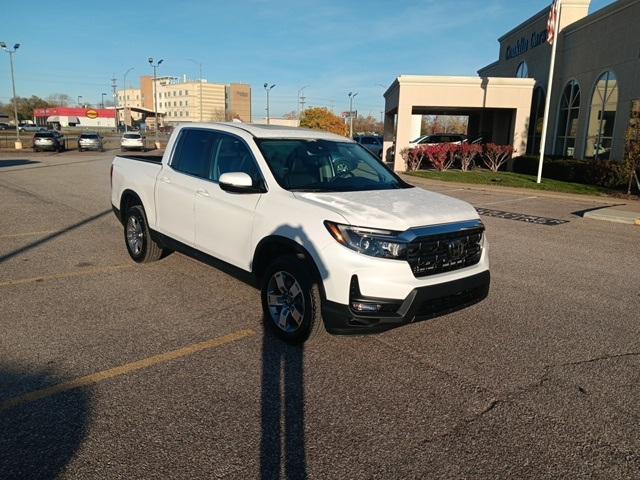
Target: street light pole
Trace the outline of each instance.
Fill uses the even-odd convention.
[[[123,121],[124,125],[125,133],[128,131],[127,128],[127,118],[126,118],[128,102],[127,101],[127,97],[126,90],[127,92],[126,81],[127,76],[134,68],[135,67],[131,67],[124,73],[123,80],[123,94],[124,100]]]
[[[273,84],[269,87],[268,83],[264,83],[264,88],[266,92],[267,98],[267,105],[266,109],[267,117],[267,123],[269,126],[270,122],[270,102],[269,97],[271,89],[272,89],[277,85]]]
[[[154,59],[150,56],[148,59],[149,64],[153,67],[154,77],[153,85],[154,107],[155,118],[154,133],[154,137],[155,148],[157,149],[159,148],[158,127],[158,121],[157,98],[157,69],[163,61],[161,58],[157,63],[154,63]]]
[[[198,65],[199,69],[199,96],[200,118],[200,122],[204,121],[203,120],[203,101],[202,80],[202,63],[190,58],[188,60]]]
[[[78,106],[82,106],[80,101],[83,97],[82,95],[78,95],[77,98],[77,100]]]
[[[15,81],[13,61],[13,56],[14,54],[20,46],[19,42],[15,44],[12,50],[8,48],[5,42],[0,42],[0,47],[6,51],[9,54],[12,84],[13,100],[14,114],[16,133],[16,141],[14,146],[16,150],[22,149],[22,144],[20,139],[19,124],[17,109],[17,102],[15,86]]]
[[[353,100],[358,94],[358,92],[354,93],[350,91],[348,95],[350,104],[349,105],[349,110],[350,130],[350,138],[353,138]]]
[[[104,96],[108,94],[104,93],[101,93],[101,108],[104,109],[105,107],[104,100]]]

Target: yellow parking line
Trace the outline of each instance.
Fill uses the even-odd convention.
[[[89,268],[71,272],[27,278],[0,282],[0,287],[12,286],[31,283],[42,282],[50,280],[55,280],[102,273],[110,273],[115,272],[129,268],[131,268],[135,265],[130,263],[126,264],[105,267],[93,268]]]
[[[50,231],[45,231],[27,232],[23,233],[11,234],[0,235],[0,239],[15,238],[26,236],[33,236],[49,234],[50,234],[56,231],[53,230],[48,230]]]
[[[89,375],[78,378],[74,380],[31,392],[17,397],[11,398],[0,403],[0,412],[19,405],[49,397],[64,392],[92,385],[120,376],[124,375],[162,363],[191,355],[202,351],[216,348],[255,335],[256,331],[249,329],[237,331],[227,335],[191,345],[186,347],[150,357]]]

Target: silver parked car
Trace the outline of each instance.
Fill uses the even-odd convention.
[[[358,135],[354,136],[354,140],[360,144],[365,148],[375,155],[380,158],[382,157],[383,143],[383,137],[379,135]]]
[[[103,137],[96,133],[92,132],[81,133],[78,139],[78,151],[91,150],[104,151],[104,144]]]
[[[61,152],[65,151],[65,138],[60,132],[54,131],[35,132],[33,139],[33,150],[36,152],[46,150],[51,150]]]

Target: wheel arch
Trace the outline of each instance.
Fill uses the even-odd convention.
[[[262,239],[257,245],[253,256],[252,265],[252,272],[260,282],[270,262],[277,257],[285,255],[294,255],[303,260],[311,267],[314,278],[318,281],[321,293],[324,299],[324,291],[323,280],[318,268],[316,262],[310,252],[301,245],[293,240],[289,238],[277,235],[271,235]]]
[[[134,191],[129,189],[125,189],[122,193],[120,199],[120,217],[121,223],[124,223],[124,217],[126,213],[126,210],[132,206],[139,205],[146,211],[143,203],[139,195]]]

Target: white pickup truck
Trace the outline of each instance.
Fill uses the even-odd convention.
[[[174,130],[162,157],[115,156],[111,170],[111,201],[115,213],[123,225],[125,243],[131,258],[137,262],[155,261],[175,250],[215,264],[222,262],[254,274],[260,285],[265,320],[284,340],[298,344],[325,330],[335,334],[380,332],[404,324],[452,312],[483,300],[488,294],[490,282],[487,242],[482,224],[475,209],[468,203],[408,185],[359,144],[340,136],[312,130],[233,123],[181,125]]]

